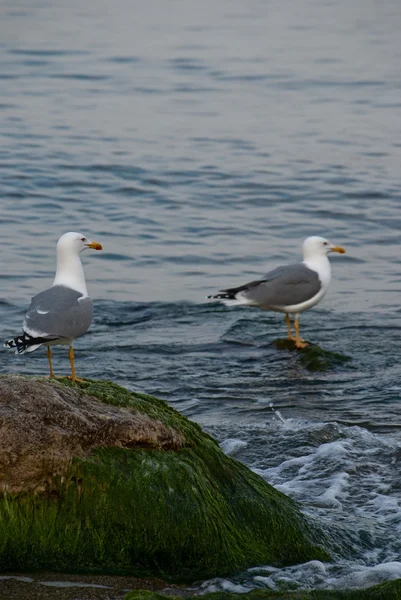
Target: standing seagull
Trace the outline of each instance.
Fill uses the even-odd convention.
[[[74,339],[84,334],[91,324],[93,312],[93,304],[88,294],[82,265],[79,254],[87,248],[102,250],[101,244],[88,240],[84,235],[74,232],[68,232],[60,237],[57,244],[57,267],[53,286],[33,297],[23,323],[23,331],[22,335],[7,341],[3,346],[16,349],[16,355],[34,351],[42,345],[47,346],[47,354],[50,370],[50,377],[55,377],[52,366],[52,358],[51,345],[69,345],[69,358],[71,366],[71,381],[80,381],[76,376],[72,343]]]
[[[265,310],[271,310],[285,313],[289,339],[295,342],[297,348],[305,348],[308,344],[300,337],[298,319],[300,313],[314,306],[326,295],[331,279],[331,266],[327,256],[329,252],[346,253],[341,246],[335,246],[322,237],[313,236],[307,238],[303,244],[303,262],[286,266],[279,267],[269,272],[261,279],[250,282],[240,287],[222,290],[219,294],[207,297],[209,298],[220,299],[227,305],[242,305],[255,306]],[[295,338],[292,336],[290,314],[294,315]]]

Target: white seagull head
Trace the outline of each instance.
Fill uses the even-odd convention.
[[[344,248],[335,245],[326,239],[322,237],[318,236],[312,236],[305,239],[303,243],[303,253],[304,259],[313,258],[320,256],[327,256],[331,252],[337,252],[344,255],[345,251]]]
[[[89,248],[97,250],[102,250],[102,246],[98,242],[92,241],[82,234],[75,232],[67,232],[59,238],[57,245],[57,250],[64,254],[65,253],[78,255],[79,254],[86,249]]]

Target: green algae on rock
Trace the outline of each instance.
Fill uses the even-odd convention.
[[[201,596],[202,600],[400,600],[401,596],[401,578],[364,589],[336,590],[312,590],[308,591],[302,590],[290,592],[288,591],[282,592],[263,589],[256,589],[244,594],[232,593],[224,591],[204,594]],[[126,595],[123,600],[182,600],[182,596],[166,595],[146,590],[134,590]]]
[[[216,441],[195,424],[159,399],[143,394],[133,393],[113,383],[88,380],[78,385],[67,380],[47,380],[16,376],[2,376],[0,380],[0,562],[1,570],[44,569],[67,571],[149,574],[167,579],[190,580],[221,576],[258,564],[286,565],[315,559],[328,560],[326,537],[302,515],[296,503],[274,488],[242,464],[224,454]]]
[[[303,366],[308,370],[313,372],[320,371],[327,371],[351,360],[351,357],[335,352],[325,350],[317,345],[311,344],[303,348],[297,348],[294,341],[287,339],[275,339],[272,343],[278,350],[284,350],[295,351],[299,353],[300,360]]]

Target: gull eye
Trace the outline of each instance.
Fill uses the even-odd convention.
[[[80,241],[85,242],[86,240],[86,238],[84,237],[80,239],[82,240]]]
[[[324,246],[328,246],[328,242],[324,242]]]

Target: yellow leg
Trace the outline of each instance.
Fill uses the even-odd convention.
[[[71,368],[71,375],[70,379],[75,382],[82,382],[84,381],[78,378],[77,378],[75,370],[74,358],[74,354],[72,345],[70,345],[69,350],[69,357]]]
[[[292,341],[296,341],[296,340],[292,334],[291,327],[291,323],[290,318],[288,314],[287,313],[285,317],[287,326],[288,334],[288,339]]]
[[[49,364],[50,372],[49,378],[54,378],[56,377],[52,367],[52,354],[50,346],[47,346],[47,356]]]
[[[300,337],[299,332],[299,326],[298,317],[297,314],[294,318],[294,322],[295,334],[296,335],[295,339],[295,343],[297,348],[304,348],[308,346],[308,343]]]

